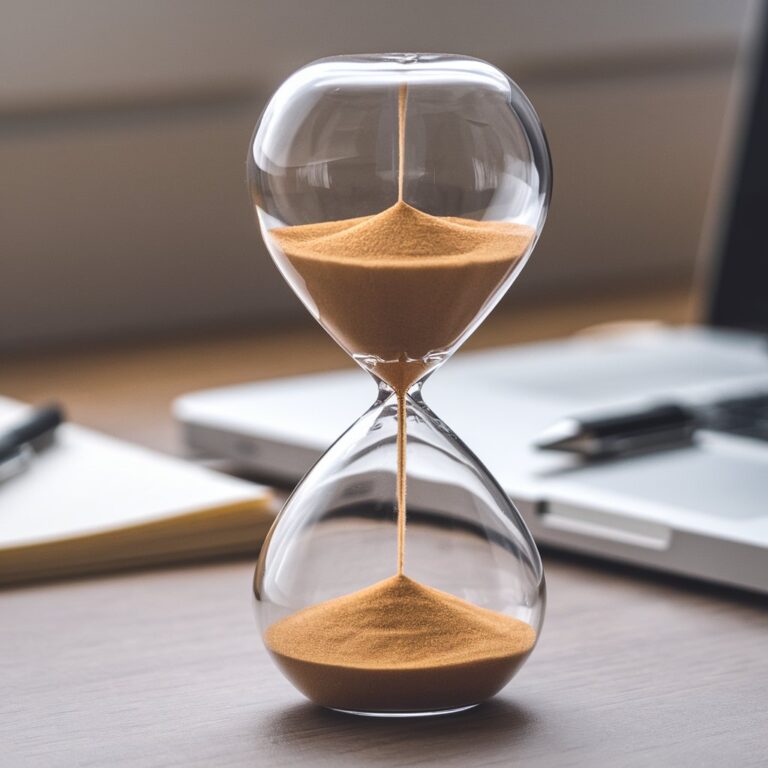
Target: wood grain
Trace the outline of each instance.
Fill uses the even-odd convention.
[[[546,552],[549,603],[541,643],[521,673],[499,697],[467,714],[416,721],[368,720],[327,712],[306,703],[279,674],[264,652],[250,611],[252,562],[234,561],[40,585],[0,593],[0,766],[163,767],[308,766],[718,766],[766,766],[768,760],[768,604],[760,597]],[[60,396],[78,421],[166,450],[177,450],[167,404],[174,396],[189,389],[344,365],[345,359],[319,332],[302,330],[260,337],[253,334],[17,359],[0,368],[0,392],[31,400]],[[475,346],[543,338],[625,316],[681,321],[690,318],[689,304],[678,295],[510,314],[494,318],[475,338]]]
[[[0,647],[0,766],[150,767],[237,766],[627,766],[765,766],[768,756],[766,681],[768,677],[768,616],[765,603],[749,596],[550,555],[546,560],[550,600],[541,643],[521,673],[499,697],[467,714],[416,721],[378,721],[340,715],[308,705],[276,671],[263,649],[249,608],[252,563],[224,563],[25,588],[0,594],[3,625]]]

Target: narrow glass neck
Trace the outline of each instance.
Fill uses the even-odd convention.
[[[372,374],[372,375],[378,386],[378,390],[376,404],[380,404],[397,395],[396,390],[388,383]],[[410,386],[406,391],[407,398],[422,402],[421,392],[424,381],[427,379],[431,372],[429,372],[421,379]]]

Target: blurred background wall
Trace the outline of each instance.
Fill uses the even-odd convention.
[[[244,325],[274,325],[307,318],[266,256],[252,218],[244,182],[246,145],[265,99],[290,72],[309,60],[334,53],[412,50],[460,52],[486,58],[506,71],[525,88],[540,113],[550,140],[555,168],[555,192],[550,218],[536,254],[513,293],[513,301],[670,285],[690,281],[732,72],[749,5],[747,0],[649,0],[619,3],[614,0],[463,0],[281,0],[275,4],[264,0],[66,0],[4,0],[0,32],[0,350]]]

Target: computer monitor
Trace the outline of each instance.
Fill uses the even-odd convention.
[[[751,53],[748,78],[741,103],[740,125],[737,129],[732,155],[734,165],[730,176],[732,180],[721,213],[721,227],[713,255],[711,296],[707,321],[714,326],[752,330],[768,334],[768,12],[762,7]]]

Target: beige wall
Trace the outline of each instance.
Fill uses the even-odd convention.
[[[5,2],[0,35],[0,152],[0,348],[242,322],[271,322],[301,313],[263,251],[251,219],[244,183],[244,150],[264,99],[290,71],[311,58],[338,52],[398,49],[454,50],[488,58],[517,78],[535,102],[549,135],[555,166],[555,193],[551,216],[537,252],[512,295],[523,300],[570,290],[617,290],[627,285],[684,279],[690,275],[746,2],[473,2],[232,2],[20,2]]]

